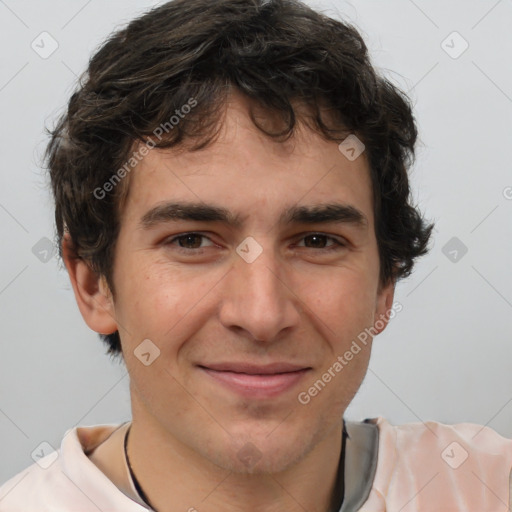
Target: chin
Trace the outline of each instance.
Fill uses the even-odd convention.
[[[289,450],[286,446],[280,453],[272,453],[260,450],[253,452],[256,454],[253,459],[245,457],[241,461],[238,452],[222,453],[224,454],[216,453],[211,455],[213,463],[226,470],[239,475],[261,475],[278,474],[287,470],[303,458],[305,454],[297,450],[297,446]]]
[[[216,465],[231,472],[241,475],[253,475],[276,474],[285,471],[308,455],[322,437],[320,432],[311,432],[307,434],[305,428],[294,431],[283,427],[279,432],[278,429],[269,435],[269,431],[252,435],[247,433],[235,435],[223,440],[225,442],[211,445],[216,447],[215,451],[210,451],[206,456]],[[217,449],[224,444],[224,450]]]

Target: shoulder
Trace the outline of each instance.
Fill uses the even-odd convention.
[[[6,482],[0,488],[0,512],[62,512],[72,510],[79,510],[85,512],[102,510],[130,512],[146,511],[120,491],[94,464],[87,456],[87,452],[119,426],[113,425],[99,425],[90,427],[76,427],[66,432],[59,449],[41,458],[35,463]]]
[[[406,449],[411,447],[435,450],[431,455],[435,455],[453,469],[462,465],[470,457],[482,457],[486,459],[492,459],[496,457],[501,460],[510,462],[512,458],[512,440],[504,437],[489,427],[471,423],[447,424],[432,421],[411,423],[395,426],[390,424],[386,419],[380,417],[369,421],[378,427],[380,437],[383,443],[395,446],[398,458],[404,455],[402,448]]]
[[[488,427],[470,423],[448,425],[432,421],[394,426],[383,418],[377,418],[369,421],[378,427],[379,437],[378,460],[371,494],[366,506],[361,511],[372,510],[399,509],[403,512],[422,510],[427,511],[496,511],[509,508],[510,478],[512,463],[512,440],[505,438]]]
[[[0,512],[16,512],[36,510],[54,510],[54,506],[61,502],[69,504],[69,499],[76,499],[75,494],[70,487],[70,481],[66,482],[62,467],[60,449],[41,459],[13,477],[0,487]]]

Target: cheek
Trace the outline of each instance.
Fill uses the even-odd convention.
[[[124,272],[116,303],[116,317],[120,327],[120,331],[124,331],[123,344],[129,346],[135,346],[148,337],[158,346],[164,356],[177,352],[182,342],[192,335],[204,316],[213,312],[209,299],[209,293],[218,279],[216,273],[206,276],[199,277],[191,272],[187,273],[167,263],[154,263],[150,265],[132,265],[133,271]]]
[[[304,302],[310,309],[332,332],[331,336],[345,334],[340,338],[345,339],[346,335],[356,330],[366,328],[373,320],[376,302],[376,286],[374,281],[368,278],[364,272],[358,272],[345,269],[338,272],[333,272],[320,278],[312,278],[303,284],[301,288],[301,295]]]

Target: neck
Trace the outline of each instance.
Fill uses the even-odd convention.
[[[130,461],[137,480],[151,504],[157,512],[170,512],[175,510],[210,512],[221,510],[225,512],[275,512],[285,510],[292,512],[304,511],[327,512],[338,511],[340,487],[337,480],[342,444],[342,421],[305,456],[297,463],[280,472],[256,474],[239,473],[222,468],[203,458],[147,417],[134,415],[127,446]]]

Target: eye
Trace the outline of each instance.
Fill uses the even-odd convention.
[[[214,245],[212,241],[207,237],[199,233],[186,233],[174,237],[166,242],[166,244],[171,245],[176,245],[180,248],[190,251],[196,249],[202,249],[202,248]],[[205,241],[209,242],[205,245],[203,245],[204,240]]]
[[[316,249],[323,250],[334,250],[345,247],[347,245],[342,241],[336,238],[325,234],[319,233],[313,233],[305,236],[301,238],[301,242],[304,241],[304,243],[297,244],[298,247],[303,247]]]

